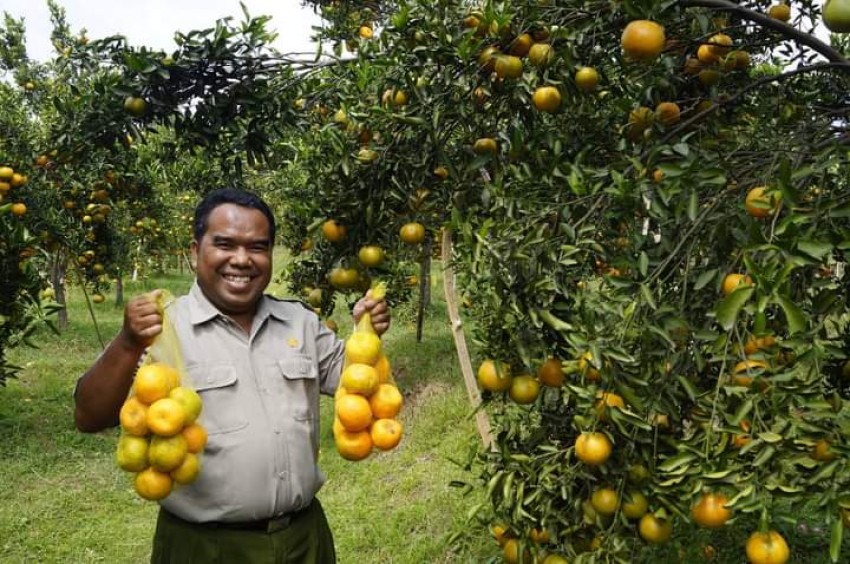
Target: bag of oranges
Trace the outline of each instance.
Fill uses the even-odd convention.
[[[370,455],[373,449],[390,450],[399,445],[404,427],[398,419],[403,401],[403,396],[393,380],[389,360],[383,352],[381,340],[373,328],[370,314],[366,313],[360,319],[350,337],[346,340],[344,364],[339,386],[335,396],[335,412],[333,431],[337,450],[343,458],[353,461],[363,460]],[[366,296],[378,300],[383,299],[387,289],[382,283],[369,290]]]
[[[196,480],[201,468],[200,455],[206,444],[207,432],[198,420],[203,407],[201,397],[188,384],[176,333],[165,312],[165,305],[174,299],[169,292],[162,292],[156,300],[163,317],[163,329],[149,348],[145,360],[136,373],[130,395],[124,403],[119,414],[121,433],[117,446],[116,459],[120,469],[134,473],[134,487],[139,496],[148,500],[159,500],[168,496],[175,485],[188,484]]]

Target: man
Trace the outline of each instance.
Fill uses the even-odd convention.
[[[252,193],[224,188],[207,194],[196,208],[191,256],[196,265],[196,281],[188,295],[180,297],[166,310],[179,338],[188,379],[204,400],[202,421],[210,436],[202,458],[203,468],[195,483],[177,488],[161,502],[151,558],[152,563],[239,562],[334,563],[333,536],[315,495],[325,480],[317,465],[319,433],[319,393],[332,394],[337,388],[344,355],[344,344],[312,312],[298,303],[277,300],[263,294],[271,278],[275,220],[266,203]],[[161,331],[163,320],[155,305],[156,293],[132,299],[125,307],[123,328],[79,381],[75,395],[75,422],[80,431],[95,432],[118,424],[118,413],[128,394],[141,356]],[[366,298],[359,300],[354,309],[355,321],[368,311],[379,335],[389,328],[389,311],[385,302]]]

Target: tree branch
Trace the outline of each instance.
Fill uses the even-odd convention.
[[[680,0],[680,5],[684,7],[705,7],[711,9],[723,10],[735,13],[746,19],[778,32],[787,37],[793,39],[800,44],[805,45],[820,54],[833,63],[842,63],[848,66],[845,70],[850,71],[850,62],[838,51],[812,35],[801,31],[786,23],[772,18],[767,15],[748,9],[728,0]]]

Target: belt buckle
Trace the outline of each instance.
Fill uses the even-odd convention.
[[[292,519],[290,514],[286,514],[277,518],[269,519],[267,524],[266,533],[271,534],[280,531],[287,528],[290,524]]]

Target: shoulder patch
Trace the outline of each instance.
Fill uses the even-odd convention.
[[[270,295],[266,295],[271,301],[276,302],[288,304],[296,304],[301,306],[305,309],[309,310],[310,312],[314,312],[313,307],[305,301],[301,299],[295,298],[282,298]]]

